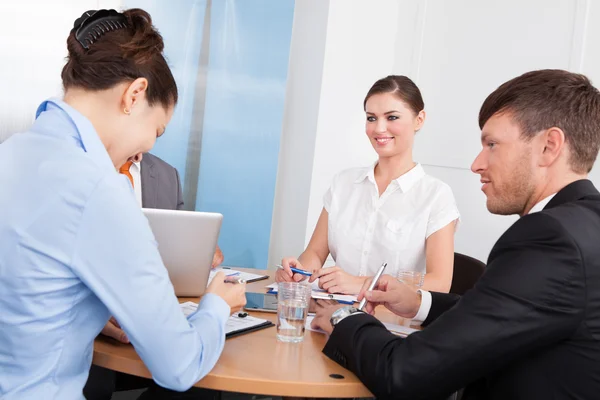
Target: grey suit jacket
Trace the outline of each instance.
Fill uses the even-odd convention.
[[[182,194],[182,189],[178,172],[174,167],[161,159],[149,153],[143,155],[141,163],[141,167],[142,207],[148,208],[178,210],[182,209],[184,204]]]

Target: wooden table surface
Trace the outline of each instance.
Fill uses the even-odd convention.
[[[303,397],[373,397],[369,390],[359,381],[355,375],[328,358],[321,351],[326,342],[326,335],[317,332],[307,331],[303,342],[297,344],[277,342],[275,326],[226,340],[222,355],[212,371],[194,386],[205,388],[227,391],[267,395]],[[95,340],[93,364],[117,371],[143,377],[152,377],[131,345],[121,344],[114,340],[101,336]],[[269,279],[247,284],[247,292],[265,292],[265,286],[273,282],[274,271],[246,269],[247,272],[269,275]],[[384,310],[376,316],[385,322],[402,323],[402,319]],[[276,313],[250,312],[253,316],[276,322]],[[180,301],[198,301],[198,298],[180,298]],[[342,379],[331,377],[333,375],[342,375]]]

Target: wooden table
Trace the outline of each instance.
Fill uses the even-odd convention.
[[[226,340],[222,355],[212,371],[194,386],[205,388],[226,391],[278,396],[346,398],[353,397],[373,397],[369,390],[360,382],[356,376],[324,355],[321,351],[326,342],[326,335],[317,332],[307,331],[303,342],[298,344],[277,342],[275,326]],[[105,337],[100,337],[95,340],[93,364],[113,370],[147,378],[152,377],[131,345],[122,344]],[[265,286],[273,282],[274,271],[266,271],[247,269],[252,273],[269,275],[270,279],[247,284],[247,292],[265,292]],[[388,312],[377,313],[378,318],[387,322],[402,323],[401,319]],[[251,312],[251,315],[276,322],[276,313]],[[181,301],[198,301],[198,298],[180,298]],[[331,375],[342,375],[342,379],[336,379]]]

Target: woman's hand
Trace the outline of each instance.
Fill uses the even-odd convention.
[[[330,293],[349,294],[358,294],[367,277],[359,277],[349,274],[339,267],[335,266],[328,268],[322,268],[314,273],[310,278],[309,282],[313,282],[317,279],[319,279],[319,287]]]
[[[299,269],[304,269],[301,263],[295,258],[288,257],[282,259],[281,265],[284,269],[278,268],[275,275],[275,282],[299,282],[305,280],[306,276],[299,274],[293,273],[289,267],[293,267]]]

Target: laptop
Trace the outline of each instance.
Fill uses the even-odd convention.
[[[213,257],[217,243],[223,216],[217,213],[152,209],[142,208],[143,212],[147,218],[158,245],[158,249],[175,290],[175,294],[180,297],[196,297],[202,295],[205,291],[209,277]]]

